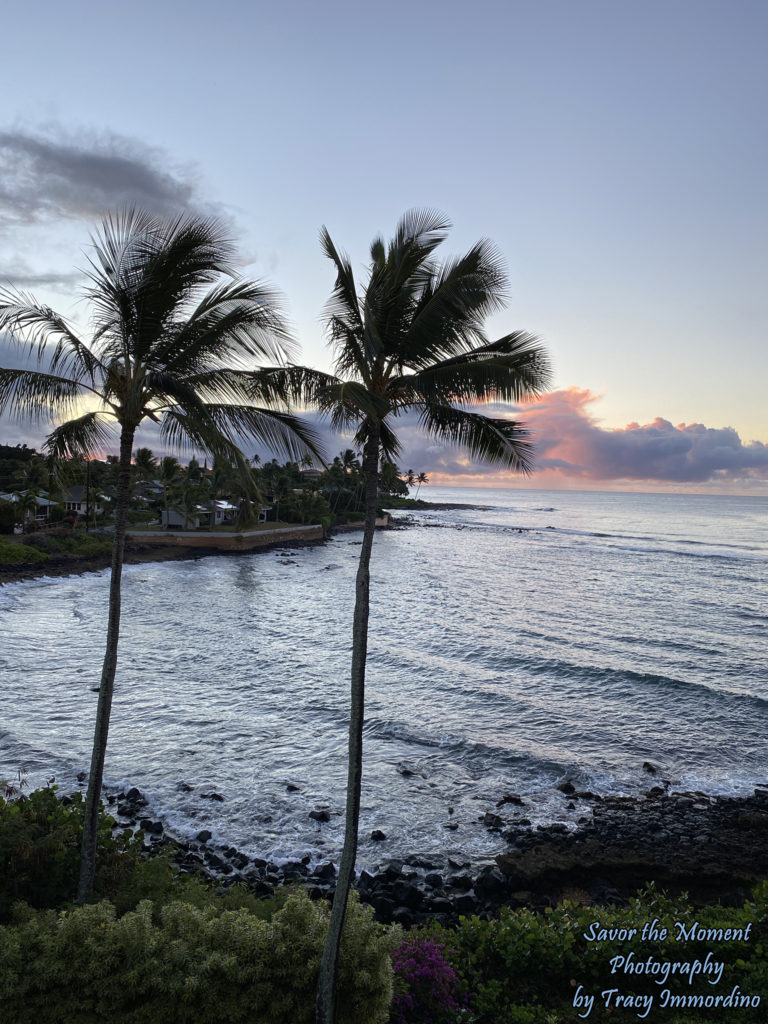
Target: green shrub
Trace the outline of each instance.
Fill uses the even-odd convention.
[[[259,920],[245,911],[202,910],[178,902],[161,909],[158,921],[148,900],[119,919],[107,901],[60,914],[21,908],[13,925],[0,927],[0,1018],[20,1024],[232,1024],[257,1021],[261,1024],[312,1024],[315,986],[327,920],[327,908],[303,895],[292,895],[270,921]],[[339,1024],[383,1024],[387,1016],[393,982],[389,957],[400,936],[373,923],[371,910],[351,902],[340,955],[338,1014]]]
[[[110,552],[112,548],[112,540],[105,540],[86,533],[79,529],[58,528],[44,532],[40,532],[24,537],[23,545],[51,554],[72,554],[86,557]]]
[[[14,505],[10,502],[0,500],[0,534],[13,534],[16,520],[16,515]]]
[[[14,800],[0,798],[0,921],[7,920],[13,903],[22,900],[37,908],[52,908],[64,906],[73,898],[78,877],[84,806],[83,794],[77,792],[67,806],[56,796],[57,786],[50,785]],[[96,893],[117,898],[123,906],[135,906],[139,896],[131,902],[130,892],[142,879],[147,883],[155,876],[155,886],[160,875],[168,879],[171,870],[166,859],[158,858],[155,866],[141,859],[141,839],[126,833],[113,836],[114,819],[101,812],[98,833]]]
[[[660,1018],[667,1024],[694,1024],[707,1020],[751,1022],[765,1020],[765,1007],[715,1008],[682,1012],[662,1009],[657,1005],[661,986],[648,974],[611,973],[611,957],[633,953],[636,960],[703,961],[707,955],[725,965],[721,979],[715,987],[700,979],[689,986],[686,975],[671,975],[665,986],[676,996],[705,993],[727,996],[737,984],[742,993],[765,997],[768,992],[768,882],[755,891],[754,901],[739,909],[712,906],[693,909],[684,897],[676,901],[657,893],[651,885],[625,908],[584,907],[566,903],[555,910],[539,913],[528,910],[502,910],[497,920],[463,919],[456,931],[430,926],[423,931],[448,943],[450,961],[458,971],[469,994],[470,1007],[477,1024],[543,1024],[553,1014],[564,1021],[578,1018],[572,1001],[578,985],[597,997],[589,1021],[636,1022],[638,1011],[613,1008],[607,1011],[599,995],[611,987],[636,994],[653,993],[656,998],[650,1020]],[[639,934],[628,940],[587,941],[593,921],[605,929],[636,928],[654,920],[669,933],[665,941],[643,941]],[[743,929],[752,922],[747,943],[728,939],[675,941],[677,921],[689,926],[696,922],[704,929]]]
[[[22,564],[41,563],[46,561],[47,557],[45,553],[25,546],[24,544],[5,540],[0,535],[0,564]]]

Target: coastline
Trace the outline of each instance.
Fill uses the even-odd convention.
[[[768,873],[761,842],[768,838],[765,773],[752,774],[755,796],[724,797],[686,791],[708,787],[705,778],[674,783],[685,792],[671,792],[668,782],[645,779],[630,799],[600,788],[601,796],[576,790],[570,782],[551,787],[557,806],[552,817],[537,817],[535,803],[527,796],[503,795],[495,808],[489,800],[479,821],[477,814],[467,819],[469,827],[491,835],[498,858],[494,866],[479,858],[471,863],[459,854],[450,860],[448,843],[437,843],[434,852],[420,856],[424,848],[394,846],[387,861],[388,843],[376,844],[376,856],[368,861],[369,872],[359,880],[371,898],[403,919],[410,913],[449,914],[484,912],[500,905],[549,906],[563,899],[622,902],[649,879],[670,892],[690,891],[701,903],[714,899],[728,904],[745,898],[749,887]],[[285,862],[261,848],[244,846],[253,854],[276,858],[282,867],[239,852],[234,847],[191,841],[186,829],[176,843],[190,868],[202,861],[211,878],[239,879],[244,872],[264,884],[302,879],[311,887],[331,886],[332,865],[322,865],[325,881],[305,862]],[[225,551],[167,546],[130,552],[127,562],[193,560]],[[82,564],[73,569],[72,560],[61,559],[60,576],[106,568],[109,560],[106,555],[104,565]],[[299,546],[282,540],[261,548],[267,550]],[[403,508],[394,529],[408,527],[408,517]],[[38,576],[54,576],[48,564],[35,568]],[[215,827],[202,811],[198,828]],[[441,875],[442,885],[427,882],[427,875]],[[361,529],[351,524],[339,533]],[[239,870],[235,858],[246,865]],[[156,803],[157,814],[165,811]]]
[[[279,538],[265,540],[257,546],[242,549],[208,546],[203,544],[165,543],[156,542],[151,544],[133,541],[126,542],[124,564],[128,565],[145,563],[188,560],[196,560],[214,555],[233,556],[271,551],[283,547],[304,547],[321,545],[325,542],[324,538],[307,539],[287,528],[281,528],[272,532],[281,534]],[[49,577],[63,577],[101,571],[111,568],[111,552],[96,556],[65,555],[50,558],[43,563],[0,564],[0,585]]]
[[[373,906],[378,921],[408,926],[432,920],[455,925],[461,916],[495,914],[503,907],[543,910],[568,900],[584,905],[626,905],[649,882],[672,897],[685,897],[693,906],[717,905],[740,908],[750,897],[750,890],[768,876],[768,788],[757,788],[750,797],[711,797],[702,793],[670,792],[656,785],[642,798],[608,797],[602,799],[590,793],[563,793],[565,798],[593,806],[593,818],[584,818],[574,832],[561,825],[530,827],[523,817],[503,835],[509,849],[483,867],[442,855],[410,855],[404,859],[383,859],[370,871],[361,871],[354,882],[362,901]],[[170,851],[180,872],[199,872],[223,887],[242,883],[257,895],[268,896],[284,884],[304,885],[312,898],[329,898],[335,887],[336,865],[329,861],[310,867],[309,858],[277,864],[211,841],[211,832],[203,827],[193,839],[181,839],[165,832],[162,822],[145,816],[146,800],[138,789],[107,795],[110,812],[118,818],[118,826],[144,829],[146,855]]]
[[[219,546],[206,544],[204,536],[192,534],[185,540],[182,534],[169,534],[166,543],[161,542],[165,535],[155,534],[151,543],[141,539],[141,530],[128,531],[129,538],[126,542],[124,565],[184,560],[195,560],[216,555],[232,556],[268,551],[287,546],[296,547],[323,545],[327,538],[335,534],[363,530],[363,523],[353,523],[329,528],[322,537],[305,538],[306,527],[283,525],[259,534],[257,543],[246,546]],[[63,555],[49,558],[43,563],[0,564],[0,585],[49,577],[56,578],[109,569],[111,565],[111,552],[96,556]],[[419,501],[419,505],[392,509],[396,512],[442,510],[487,508],[476,504],[427,502]],[[407,516],[395,519],[390,515],[390,525],[378,525],[377,529],[403,529],[411,525]],[[270,534],[281,535],[270,540]]]

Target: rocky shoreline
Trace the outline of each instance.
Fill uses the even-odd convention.
[[[719,797],[699,793],[673,793],[663,786],[653,786],[643,798],[596,795],[578,791],[568,781],[559,787],[568,803],[590,809],[574,831],[562,824],[532,827],[525,816],[525,801],[515,794],[506,794],[498,803],[515,807],[515,817],[506,825],[500,815],[486,814],[482,824],[499,833],[509,846],[493,863],[474,870],[469,862],[436,855],[382,861],[372,872],[362,871],[355,883],[362,901],[372,905],[379,921],[407,926],[433,919],[451,925],[461,916],[496,914],[502,906],[545,909],[567,898],[583,904],[625,904],[649,881],[673,897],[685,893],[693,905],[741,906],[750,896],[750,888],[768,876],[768,787],[756,789],[750,797]],[[147,801],[138,789],[108,795],[109,809],[120,827],[143,828],[147,855],[170,848],[181,872],[201,872],[224,887],[238,883],[265,897],[284,884],[303,884],[313,898],[329,898],[335,888],[336,868],[330,861],[312,867],[310,857],[279,865],[212,842],[211,832],[203,828],[191,841],[167,836],[161,821],[146,816]]]
[[[270,551],[287,547],[298,548],[325,544],[325,540],[302,540],[292,537],[289,541],[283,539],[241,551],[214,547],[209,548],[198,546],[144,544],[128,541],[125,550],[124,565],[183,560],[196,560],[211,556],[237,556]],[[50,557],[43,563],[0,564],[0,585],[48,577],[55,578],[105,570],[111,567],[111,552],[95,556],[65,555]],[[487,506],[450,503],[424,503],[424,510],[437,509],[481,509]],[[391,525],[378,527],[380,529],[404,529],[417,524],[411,516],[405,515],[390,519]],[[332,527],[327,532],[327,537],[350,530],[362,530],[362,523],[349,526]]]
[[[292,539],[288,542],[284,539],[245,551],[175,545],[150,545],[134,543],[126,543],[124,565],[183,560],[197,560],[209,556],[239,557],[245,554],[251,554],[291,548],[299,548],[324,544],[325,540],[308,540]],[[43,563],[0,564],[0,584],[44,578],[64,577],[108,569],[111,565],[111,552],[102,555],[84,557],[73,555],[68,556],[50,557]]]

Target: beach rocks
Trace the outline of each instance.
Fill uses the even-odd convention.
[[[758,788],[753,798],[711,797],[702,793],[670,793],[660,786],[653,786],[647,799],[575,793],[573,799],[590,800],[592,817],[581,817],[578,827],[560,822],[534,827],[526,817],[505,822],[491,811],[481,817],[487,828],[497,831],[502,820],[510,847],[491,864],[473,866],[461,856],[409,854],[406,858],[385,860],[375,868],[361,873],[356,886],[362,900],[372,905],[379,920],[410,925],[432,919],[449,924],[462,915],[493,915],[503,906],[552,907],[564,898],[601,903],[624,903],[649,880],[673,894],[686,890],[695,904],[717,901],[728,906],[742,905],[752,885],[768,874],[768,788]],[[281,865],[246,855],[234,847],[214,844],[211,831],[203,828],[194,839],[179,843],[166,835],[162,823],[146,816],[147,799],[137,790],[113,795],[118,807],[127,810],[148,835],[147,855],[170,847],[180,871],[201,871],[224,887],[237,882],[248,886],[257,896],[268,895],[285,883],[304,885],[312,898],[331,898],[336,884],[336,866],[327,859],[313,868],[310,853]],[[308,813],[317,822],[330,821],[330,809],[320,806]],[[496,806],[520,807],[515,800],[503,799]]]
[[[508,793],[503,795],[501,799],[497,802],[496,806],[500,807],[506,804],[512,804],[518,806],[526,806],[519,794]]]
[[[672,893],[687,891],[693,901],[703,903],[719,899],[721,893],[746,890],[768,873],[768,847],[765,842],[768,814],[758,798],[710,797],[701,793],[668,793],[660,787],[653,787],[650,798],[607,797],[594,808],[593,820],[584,822],[576,832],[567,829],[559,833],[556,825],[532,833],[529,837],[515,836],[515,849],[497,858],[497,864],[512,886],[559,899],[573,885],[590,893],[591,898],[604,900],[609,889],[611,899],[624,901],[650,880]]]

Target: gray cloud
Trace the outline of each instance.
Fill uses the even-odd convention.
[[[202,205],[191,172],[169,167],[168,158],[161,152],[134,140],[112,134],[72,137],[59,132],[37,135],[19,130],[0,131],[0,217],[7,222],[29,223],[34,221],[99,216],[108,208],[135,205],[158,214],[171,214],[186,210],[200,210]]]
[[[555,392],[524,410],[521,414],[534,433],[539,456],[537,463],[538,470],[576,479],[595,481],[640,481],[689,484],[718,482],[744,482],[768,480],[768,445],[756,441],[745,444],[732,427],[712,428],[699,423],[675,425],[660,417],[645,425],[632,423],[623,428],[610,430],[599,427],[588,409],[598,398],[587,390],[571,388]]]
[[[77,283],[83,279],[83,275],[77,272],[63,273],[54,271],[46,272],[34,272],[26,261],[17,258],[13,260],[0,264],[0,287],[4,287],[9,282],[14,288],[22,290],[40,287],[60,289],[69,293]]]

